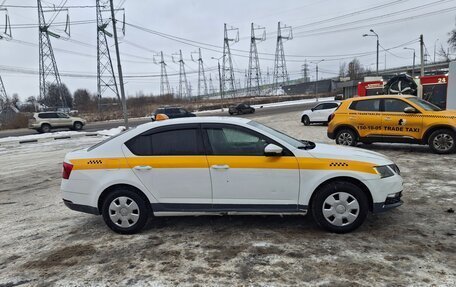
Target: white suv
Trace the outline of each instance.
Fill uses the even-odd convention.
[[[33,117],[29,121],[29,128],[37,130],[39,132],[45,133],[49,132],[53,129],[58,128],[68,128],[74,130],[81,130],[86,123],[86,120],[78,117],[72,117],[64,113],[60,112],[42,112],[38,113],[34,113]]]
[[[305,110],[301,115],[301,121],[304,125],[308,126],[312,123],[320,123],[327,124],[330,120],[330,115],[335,112],[335,110],[339,107],[340,103],[340,102],[335,101],[333,102],[327,102],[321,103],[309,110]]]
[[[90,148],[68,153],[64,158],[61,188],[64,203],[71,209],[103,216],[105,222],[113,230],[120,233],[134,233],[142,229],[149,216],[248,214],[286,214],[305,215],[309,210],[321,226],[333,232],[343,233],[351,231],[361,225],[369,211],[381,212],[401,205],[402,181],[399,170],[392,161],[380,154],[355,148],[321,144],[295,139],[268,127],[247,119],[235,118],[197,117],[152,122],[137,127]]]

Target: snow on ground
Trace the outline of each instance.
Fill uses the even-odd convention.
[[[448,211],[456,209],[456,155],[434,155],[425,146],[381,144],[363,145],[359,147],[381,152],[394,159],[401,169],[404,179],[404,205],[386,213],[368,216],[367,220],[357,231],[343,235],[327,233],[318,228],[310,216],[246,216],[153,218],[141,234],[124,236],[111,232],[105,225],[101,217],[71,211],[63,205],[59,192],[62,159],[67,152],[92,145],[101,140],[102,136],[74,138],[60,141],[58,146],[52,141],[39,144],[24,144],[5,148],[0,146],[0,248],[0,286],[203,286],[392,286],[456,286],[456,214]],[[325,135],[326,128],[321,126],[301,126],[298,113],[284,113],[271,116],[255,116],[257,120],[299,138],[332,143]]]
[[[0,144],[2,145],[10,143],[15,143],[21,141],[25,141],[36,140],[40,141],[45,140],[52,140],[56,138],[69,137],[80,137],[88,135],[112,136],[125,130],[125,126],[120,126],[118,127],[106,130],[102,130],[95,132],[73,131],[61,131],[48,133],[28,135],[12,137],[0,138]]]

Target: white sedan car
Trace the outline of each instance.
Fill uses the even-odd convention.
[[[312,123],[320,123],[327,124],[330,120],[329,118],[332,113],[339,107],[340,103],[340,102],[335,101],[333,102],[327,102],[321,103],[309,110],[305,110],[301,115],[301,121],[304,125],[308,126]]]
[[[399,170],[392,161],[380,154],[355,148],[319,144],[294,138],[251,120],[239,118],[211,117],[197,117],[158,121],[144,124],[120,134],[89,148],[68,153],[64,158],[61,190],[64,203],[71,209],[103,216],[105,223],[113,230],[120,233],[135,233],[142,229],[150,216],[249,214],[304,215],[311,211],[318,224],[329,231],[343,233],[353,230],[362,224],[369,211],[381,212],[401,205],[402,181]]]

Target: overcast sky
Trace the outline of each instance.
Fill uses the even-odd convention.
[[[133,96],[139,92],[159,94],[160,77],[132,77],[130,76],[158,75],[161,67],[152,61],[155,52],[163,51],[169,75],[179,72],[178,63],[172,63],[171,55],[182,49],[189,80],[196,95],[198,64],[191,61],[190,53],[198,50],[196,46],[201,46],[207,79],[211,75],[217,89],[216,68],[217,61],[210,58],[222,56],[224,22],[239,29],[241,40],[230,48],[243,51],[233,51],[233,63],[238,72],[234,75],[244,86],[244,71],[248,65],[249,36],[251,22],[266,28],[267,40],[259,44],[260,64],[263,74],[269,69],[272,75],[278,21],[293,27],[294,39],[285,42],[284,46],[290,78],[297,78],[302,75],[301,66],[305,61],[326,60],[319,64],[321,78],[336,77],[341,62],[349,62],[356,54],[363,65],[375,70],[375,37],[361,37],[372,28],[379,34],[382,48],[401,47],[380,53],[380,69],[386,67],[412,64],[412,51],[403,49],[405,43],[417,39],[422,34],[431,59],[434,53],[434,45],[447,47],[448,34],[455,26],[456,0],[344,0],[284,0],[280,1],[262,0],[233,0],[229,1],[209,0],[115,0],[115,6],[122,5],[125,9],[126,22],[156,31],[209,45],[194,44],[194,46],[164,38],[127,25],[120,47],[122,64],[124,71],[127,95]],[[38,28],[31,26],[19,27],[20,24],[37,24],[37,10],[32,8],[20,8],[8,7],[12,26],[13,40],[0,40],[0,72],[9,96],[17,92],[22,99],[39,94],[39,77],[35,75],[12,72],[11,68],[17,68],[38,71]],[[89,78],[61,77],[72,93],[76,88],[85,88],[96,93],[96,23],[71,26],[71,40],[59,39],[51,38],[58,67],[62,73],[83,74]],[[96,20],[95,8],[74,8],[69,11],[71,21]],[[36,0],[0,0],[2,5],[25,5],[36,6]],[[95,0],[67,0],[66,5],[94,5]],[[53,23],[65,22],[66,13],[62,11]],[[170,84],[176,89],[179,76],[169,76]],[[42,5],[59,4],[65,0],[45,0]],[[419,43],[415,41],[406,47],[416,48],[418,64]],[[315,78],[315,65],[310,63],[311,78]],[[55,25],[52,31],[59,32],[63,27]],[[4,21],[4,11],[0,11],[0,24]],[[121,19],[123,12],[119,11],[116,17]],[[48,21],[54,13],[46,13]],[[114,57],[114,46],[110,48]],[[369,55],[359,55],[369,51]]]

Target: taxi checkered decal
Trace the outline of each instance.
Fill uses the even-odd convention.
[[[102,164],[103,163],[102,160],[90,160],[86,163],[89,164]]]
[[[332,162],[328,165],[331,167],[348,167],[348,164],[344,162]]]

